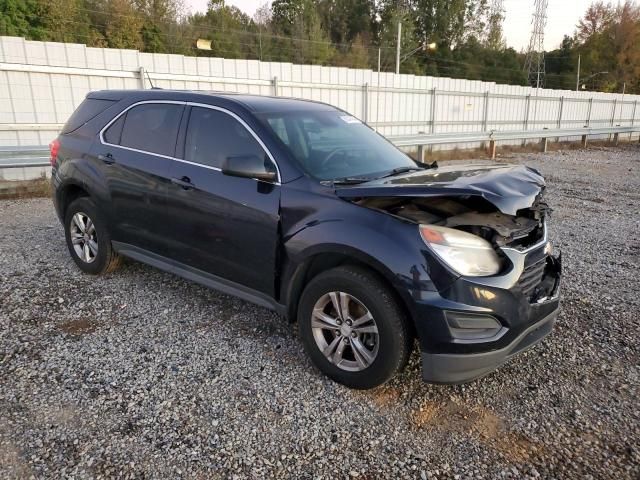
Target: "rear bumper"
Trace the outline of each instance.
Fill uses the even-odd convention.
[[[515,355],[531,347],[540,341],[551,332],[558,313],[558,308],[520,333],[516,338],[507,345],[499,349],[484,352],[470,353],[434,353],[422,352],[422,366],[423,378],[426,382],[444,384],[456,384],[465,383],[487,375]]]

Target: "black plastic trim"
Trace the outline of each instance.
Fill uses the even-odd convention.
[[[464,354],[453,354],[443,353],[433,354],[425,352],[421,352],[423,380],[429,383],[446,384],[457,384],[466,383],[484,376],[490,373],[515,355],[524,351],[538,343],[551,332],[558,313],[558,308],[545,317],[532,325],[524,331],[513,341],[501,349],[484,352]]]
[[[285,307],[263,293],[217,276],[143,249],[123,242],[112,241],[113,247],[119,254],[187,279],[213,289],[239,298],[274,311],[280,314],[285,314]]]

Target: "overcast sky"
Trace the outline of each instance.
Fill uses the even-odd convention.
[[[593,0],[549,0],[547,26],[545,30],[545,50],[551,50],[557,48],[565,34],[572,34],[579,19],[584,13]],[[505,13],[504,32],[508,45],[518,50],[527,48],[532,27],[533,0],[505,0]],[[266,0],[227,0],[227,4],[235,5],[252,17],[258,7],[264,4]],[[207,0],[185,0],[186,5],[193,11],[206,11]]]

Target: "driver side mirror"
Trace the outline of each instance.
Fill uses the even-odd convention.
[[[226,175],[260,180],[272,182],[277,179],[277,174],[273,171],[268,171],[265,165],[265,160],[256,155],[240,155],[227,157],[224,161],[221,169],[222,173]]]

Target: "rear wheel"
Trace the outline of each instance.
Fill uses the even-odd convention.
[[[380,385],[404,368],[410,353],[412,341],[404,316],[393,295],[382,281],[365,269],[350,266],[335,268],[320,274],[309,283],[302,294],[298,311],[299,331],[306,350],[314,363],[321,371],[334,380],[352,388],[365,389]]]
[[[113,249],[110,237],[103,219],[92,200],[88,197],[80,197],[72,202],[68,207],[65,213],[65,233],[67,245],[70,253],[77,266],[85,273],[96,274],[106,273],[113,270],[121,264],[121,258]]]

